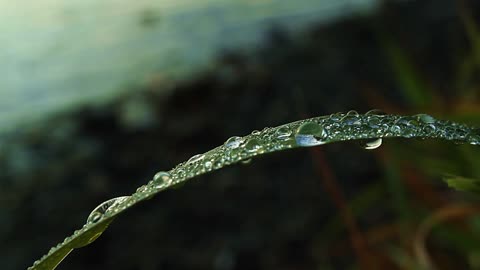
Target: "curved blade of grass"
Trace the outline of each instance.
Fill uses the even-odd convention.
[[[224,144],[201,155],[196,155],[167,172],[160,172],[155,175],[154,179],[147,184],[140,187],[132,195],[109,200],[98,206],[89,216],[85,225],[52,249],[32,265],[29,270],[50,270],[55,268],[72,250],[89,244],[99,237],[116,216],[142,201],[148,199],[166,189],[205,173],[220,169],[224,167],[262,154],[300,147],[307,147],[341,141],[358,140],[375,140],[378,147],[378,140],[384,138],[402,137],[407,138],[434,138],[476,145],[480,145],[480,129],[453,122],[438,120],[426,114],[421,114],[412,116],[384,115],[369,113],[361,115],[354,111],[346,113],[340,113],[298,121],[273,128],[266,128],[261,131],[255,131],[245,137],[233,137],[227,140]]]

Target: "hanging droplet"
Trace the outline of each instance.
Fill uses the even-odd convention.
[[[324,127],[314,122],[306,122],[299,127],[296,131],[295,138],[297,145],[302,146],[311,146],[320,145],[326,143],[327,132]]]
[[[156,173],[153,179],[153,181],[152,183],[155,188],[161,188],[165,186],[169,186],[172,182],[172,178],[170,174],[167,172],[162,171],[157,173]]]
[[[205,157],[203,154],[199,154],[192,156],[187,162],[187,164],[195,163],[201,160]]]
[[[370,150],[375,149],[381,146],[382,142],[382,138],[377,138],[370,140],[366,140],[362,142],[362,147],[367,150]]]
[[[241,164],[246,164],[244,165],[251,163],[252,159],[251,158],[249,159],[243,160],[242,159]]]
[[[244,139],[240,137],[236,136],[230,138],[225,142],[224,146],[227,148],[231,149],[235,149],[237,148],[243,143]]]
[[[248,152],[252,153],[256,153],[261,152],[262,148],[262,146],[259,141],[258,139],[252,138],[253,139],[249,139],[244,145],[244,149]]]
[[[122,202],[128,198],[130,197],[128,196],[121,196],[123,197],[119,197],[108,200],[102,203],[95,208],[90,214],[87,219],[87,224],[92,224],[96,223],[101,220],[109,208]]]
[[[275,133],[275,138],[282,141],[287,140],[289,139],[292,134],[292,132],[289,127],[284,126],[282,127],[280,127]]]

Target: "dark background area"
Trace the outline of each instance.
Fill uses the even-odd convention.
[[[130,194],[139,186],[147,182],[156,171],[169,169],[193,155],[214,148],[230,137],[304,118],[354,109],[362,113],[374,108],[390,113],[414,114],[420,112],[473,125],[480,125],[480,1],[425,1],[385,2],[378,14],[350,18],[331,24],[318,26],[298,35],[287,34],[280,28],[272,29],[264,46],[248,53],[232,51],[220,53],[215,66],[192,79],[173,85],[167,95],[154,90],[166,86],[153,83],[141,91],[125,95],[104,106],[86,107],[67,114],[58,115],[39,125],[11,134],[0,156],[1,209],[0,213],[1,269],[24,269],[84,223],[91,210],[101,202],[114,197]],[[311,149],[300,149],[263,156],[246,165],[237,165],[203,176],[165,192],[119,217],[99,239],[87,247],[73,251],[58,269],[336,269],[417,269],[422,263],[416,250],[419,226],[435,214],[453,210],[456,223],[445,217],[429,234],[425,244],[431,263],[438,269],[480,269],[480,218],[467,209],[478,207],[478,197],[448,189],[441,179],[447,173],[480,179],[480,153],[475,147],[436,141],[388,140],[378,150],[366,151],[354,143],[331,144]]]

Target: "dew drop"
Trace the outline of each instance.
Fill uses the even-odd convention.
[[[155,188],[161,188],[165,186],[169,186],[172,182],[172,178],[171,176],[168,172],[162,171],[157,173],[156,173],[153,179],[153,181],[152,183]]]
[[[360,118],[358,112],[354,111],[349,111],[341,120],[347,125],[360,125],[361,123]]]
[[[381,127],[380,126],[381,122],[379,117],[374,115],[372,115],[367,118],[367,123],[369,127],[373,129],[377,129]]]
[[[401,127],[397,125],[393,125],[390,127],[390,131],[393,133],[399,133],[401,131]]]
[[[342,118],[342,114],[338,113],[334,113],[336,114],[332,114],[329,116],[329,120],[334,121],[332,122],[337,122],[341,120]]]
[[[187,162],[187,164],[195,163],[201,160],[205,157],[203,154],[199,154],[192,156]]]
[[[292,134],[292,132],[289,127],[284,126],[282,127],[280,127],[275,133],[275,138],[282,141],[287,140],[289,139]]]
[[[204,164],[205,169],[210,170],[213,166],[213,165],[212,161],[206,161]]]
[[[377,139],[368,140],[364,141],[362,147],[367,150],[370,150],[375,149],[381,146],[382,142],[382,138],[375,138]]]
[[[302,146],[311,146],[320,145],[326,143],[327,132],[325,128],[317,123],[311,122],[306,122],[300,126],[297,130],[295,134],[295,138],[297,145]]]
[[[419,114],[415,116],[417,117],[417,119],[421,122],[428,124],[432,124],[436,122],[435,118],[427,114]]]
[[[136,189],[136,193],[142,193],[146,191],[147,190],[147,186],[145,185],[143,185],[141,186]]]
[[[422,128],[424,129],[422,129],[425,133],[430,134],[434,132],[435,132],[436,128],[435,125],[431,124],[427,124],[427,125]]]
[[[351,111],[348,111],[346,115],[354,116],[358,116],[359,115],[357,111],[353,110],[349,110]]]
[[[420,123],[416,120],[411,120],[407,122],[407,125],[412,127],[416,127],[420,126]]]
[[[365,113],[365,115],[385,115],[386,113],[379,109],[373,109]]]
[[[103,215],[102,213],[98,212],[92,212],[88,218],[87,223],[93,224],[94,223],[98,222],[101,218]]]
[[[231,149],[235,149],[237,148],[243,143],[244,139],[240,137],[236,136],[230,138],[225,142],[224,146],[227,148]]]
[[[103,218],[103,217],[109,208],[122,202],[128,198],[130,197],[128,196],[123,196],[115,198],[106,201],[97,206],[90,214],[87,219],[87,224],[92,224],[96,223]]]
[[[472,129],[468,135],[466,136],[466,140],[472,145],[480,145],[480,128],[474,128],[476,129]]]
[[[258,139],[252,138],[253,139],[249,139],[244,145],[244,149],[248,152],[252,153],[256,153],[261,152],[262,148],[263,148]]]

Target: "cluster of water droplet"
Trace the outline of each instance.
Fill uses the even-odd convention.
[[[94,209],[87,219],[87,222],[82,229],[77,231],[70,237],[49,252],[50,254],[77,235],[83,232],[103,220],[114,216],[138,202],[149,198],[160,191],[201,174],[224,167],[231,164],[241,162],[247,163],[254,157],[260,154],[298,147],[309,147],[337,141],[360,140],[365,149],[374,149],[382,145],[382,138],[388,137],[423,138],[437,138],[472,144],[473,145],[480,145],[480,129],[473,129],[461,124],[447,121],[440,121],[427,114],[421,114],[410,116],[386,115],[378,111],[374,110],[362,115],[354,111],[333,114],[329,116],[318,117],[299,121],[273,128],[266,128],[261,131],[254,131],[249,135],[242,137],[235,136],[230,138],[222,145],[205,153],[192,156],[189,160],[178,165],[168,172],[164,171],[158,172],[151,181],[137,189],[132,195],[115,198],[104,202]]]
[[[120,202],[109,206],[109,210],[104,211],[104,215],[114,214],[133,204],[137,201],[145,199],[166,188],[201,174],[241,161],[248,162],[251,158],[263,153],[277,151],[295,147],[309,147],[337,141],[356,140],[362,140],[364,149],[374,149],[380,146],[384,137],[401,137],[440,138],[479,145],[480,138],[479,131],[463,125],[446,121],[440,121],[427,114],[420,114],[412,116],[404,116],[386,115],[376,110],[374,110],[362,115],[354,111],[299,121],[273,128],[266,128],[261,131],[255,130],[249,135],[242,137],[234,136],[225,141],[223,145],[203,154],[194,155],[189,160],[178,165],[168,172],[160,172],[155,175],[153,180],[142,186],[131,196],[122,198]],[[93,211],[88,220],[92,222],[99,220],[99,212]]]

